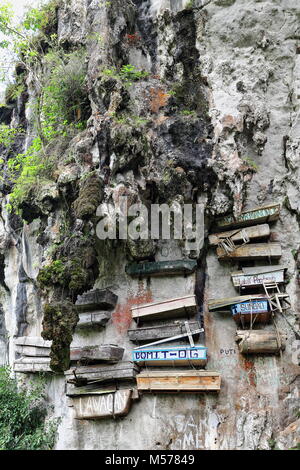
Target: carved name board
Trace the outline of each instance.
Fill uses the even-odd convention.
[[[125,270],[128,275],[135,276],[154,276],[167,275],[186,274],[193,273],[197,266],[197,262],[194,260],[189,260],[181,259],[183,260],[163,261],[158,262],[138,263],[134,263],[126,266]]]
[[[168,347],[164,348],[148,349],[134,350],[132,354],[133,356],[133,361],[137,362],[141,364],[153,365],[154,366],[171,365],[174,363],[177,365],[205,365],[206,361],[206,356],[207,348],[203,347],[196,347],[178,347],[170,348]]]
[[[236,304],[231,307],[231,311],[234,319],[237,323],[240,322],[252,323],[256,322],[261,323],[265,323],[269,321],[271,317],[271,313],[268,300],[262,300],[254,300],[253,301]]]
[[[75,419],[98,419],[110,417],[124,416],[128,414],[130,408],[132,391],[126,389],[115,391],[117,392],[100,395],[84,396],[72,399],[75,410]]]
[[[133,319],[137,321],[139,320],[146,321],[154,319],[160,319],[172,317],[183,316],[195,315],[197,312],[197,304],[195,295],[191,295],[182,297],[144,305],[131,308]]]
[[[259,285],[263,285],[263,281],[274,282],[279,284],[284,282],[284,273],[286,269],[285,267],[281,267],[279,266],[275,267],[269,266],[264,267],[254,268],[244,268],[242,271],[231,273],[232,280],[235,287],[254,287]]]
[[[245,226],[250,225],[254,223],[262,223],[267,222],[274,221],[278,219],[280,214],[280,204],[275,204],[267,206],[259,207],[241,213],[239,216],[235,217],[232,215],[226,216],[216,220],[216,226],[221,229],[226,229],[232,227]]]

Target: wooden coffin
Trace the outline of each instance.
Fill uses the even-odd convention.
[[[50,358],[42,357],[24,357],[20,359],[19,359],[14,362],[14,366],[13,368],[15,372],[29,373],[48,372],[53,372],[50,367]]]
[[[86,312],[84,313],[79,313],[79,321],[77,324],[76,328],[80,329],[94,327],[94,326],[101,327],[105,326],[111,317],[111,313],[109,312]]]
[[[242,212],[239,216],[235,217],[232,215],[230,215],[216,219],[216,227],[221,230],[225,230],[230,228],[247,226],[255,224],[259,224],[266,223],[278,220],[280,213],[280,204],[274,204],[270,205],[259,207],[249,210]]]
[[[70,397],[75,397],[89,395],[101,395],[105,393],[112,393],[117,390],[117,386],[114,384],[110,384],[106,385],[100,382],[91,383],[81,386],[77,386],[71,383],[66,382],[66,395]]]
[[[163,319],[172,317],[189,316],[195,315],[197,312],[197,304],[195,295],[191,295],[182,297],[148,304],[132,308],[132,318],[137,321],[150,321],[156,319]]]
[[[237,229],[229,231],[217,233],[209,235],[209,244],[212,246],[216,246],[225,238],[231,238],[232,242],[238,243],[243,242],[244,238],[243,231],[247,237],[251,240],[259,239],[264,238],[268,238],[270,235],[270,229],[268,224],[257,225],[248,227],[241,229]]]
[[[255,300],[251,300],[232,305],[231,308],[231,312],[235,321],[238,323],[267,323],[271,318],[270,304],[267,298],[262,298]]]
[[[265,299],[265,294],[254,294],[256,295],[251,295],[237,296],[229,298],[213,299],[208,300],[208,305],[209,311],[226,312],[231,311],[231,306],[242,302],[247,301],[259,299]]]
[[[39,337],[29,337],[25,336],[23,337],[19,337],[15,339],[15,352],[21,355],[31,357],[50,357],[51,341],[46,341]]]
[[[83,295],[79,296],[76,302],[76,305],[78,312],[91,312],[89,311],[95,312],[101,310],[111,310],[115,308],[118,298],[118,296],[108,289],[96,289],[85,293]]]
[[[258,243],[256,244],[249,244],[238,246],[234,251],[230,252],[225,251],[222,247],[217,247],[217,255],[219,259],[233,259],[237,260],[258,259],[262,259],[266,258],[273,259],[278,259],[282,256],[282,252],[280,243]]]
[[[264,281],[270,282],[275,282],[278,284],[284,284],[285,272],[288,268],[281,266],[263,266],[261,267],[254,267],[244,268],[240,271],[231,273],[232,281],[235,287],[240,288],[250,288],[258,286],[262,286]]]
[[[279,334],[277,335],[276,331],[254,330],[237,330],[236,335],[236,341],[238,345],[240,352],[244,354],[275,354],[279,352],[284,349],[284,342],[282,336]]]
[[[132,276],[163,276],[168,275],[189,274],[194,272],[197,266],[197,262],[195,260],[181,259],[183,260],[164,261],[156,262],[138,263],[134,263],[127,265],[125,269],[126,273]]]
[[[104,362],[115,363],[119,362],[122,358],[124,353],[124,349],[115,345],[107,345],[93,346],[79,347],[75,347],[70,349],[70,361],[100,362]]]
[[[83,396],[73,399],[73,404],[75,411],[75,419],[79,419],[86,420],[90,419],[113,418],[127,415],[131,406],[132,398],[132,390],[128,389],[121,389],[123,390],[118,390],[112,393],[105,393],[101,395]]]
[[[168,338],[186,333],[185,323],[182,321],[175,321],[175,322],[168,324],[160,326],[146,327],[141,327],[134,329],[129,329],[128,332],[129,339],[133,342],[140,343],[138,342],[152,341],[161,339]],[[192,335],[196,338],[200,334],[195,332],[199,330],[200,326],[199,322],[195,321],[189,321],[188,323]],[[186,336],[187,341],[189,336]]]
[[[136,376],[138,391],[155,392],[207,392],[211,391],[216,392],[220,390],[221,382],[221,378],[219,373],[215,372],[195,370],[184,371],[178,370],[177,371],[171,370],[149,371],[145,370]]]
[[[68,382],[80,385],[88,384],[88,383],[93,381],[104,382],[119,380],[134,380],[137,373],[139,369],[137,365],[132,362],[127,361],[123,361],[118,363],[114,365],[95,365],[76,367],[71,367],[69,370],[65,371],[65,376]],[[77,378],[76,380],[75,375]]]
[[[182,347],[148,348],[136,350],[132,351],[132,360],[142,366],[148,365],[151,366],[166,366],[170,365],[179,366],[187,366],[191,365],[200,366],[205,366],[207,359],[207,347],[197,346],[193,347]]]

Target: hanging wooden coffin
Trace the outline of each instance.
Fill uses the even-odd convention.
[[[152,303],[132,308],[132,318],[137,321],[150,321],[156,319],[161,319],[184,316],[191,316],[197,314],[197,304],[195,295],[190,295],[183,297],[177,298],[160,302]]]
[[[260,267],[243,268],[241,271],[231,273],[232,281],[236,288],[250,288],[260,286],[262,286],[264,281],[271,282],[275,282],[278,284],[284,283],[285,272],[287,268],[283,266],[264,266]]]
[[[270,237],[270,229],[268,224],[257,225],[248,227],[241,229],[237,229],[229,231],[217,233],[209,235],[209,244],[212,246],[217,246],[225,238],[230,238],[235,243],[240,243],[244,241],[245,237],[251,240],[266,238]]]
[[[91,382],[106,382],[118,380],[134,380],[139,369],[137,365],[132,362],[127,361],[123,361],[118,363],[114,365],[95,365],[75,367],[70,368],[69,370],[65,371],[65,376],[68,382],[71,383],[77,384],[78,386],[90,383]]]
[[[39,337],[30,337],[24,336],[26,337],[19,337],[15,339],[15,352],[21,355],[31,357],[49,357],[50,355],[51,341],[46,341]]]
[[[100,327],[104,327],[111,317],[111,313],[109,312],[86,312],[84,313],[79,313],[79,321],[77,324],[76,328],[82,329],[91,327],[95,326]]]
[[[159,326],[147,327],[140,327],[133,329],[128,330],[128,335],[130,340],[137,343],[142,342],[149,341],[153,341],[171,337],[185,334],[186,332],[185,322],[176,320],[172,323],[167,324]],[[190,321],[188,322],[191,333],[196,339],[199,334],[200,324],[196,321]],[[184,337],[188,340],[188,336]]]
[[[168,275],[189,274],[194,272],[197,266],[197,262],[195,260],[181,259],[183,260],[164,261],[156,262],[138,263],[134,263],[126,266],[125,270],[128,275],[135,276],[163,276]]]
[[[221,378],[219,373],[215,372],[195,370],[183,371],[180,370],[176,371],[165,370],[159,371],[154,371],[144,371],[137,375],[136,379],[137,381],[137,387],[139,391],[152,392],[210,392],[208,391],[216,392],[220,390],[221,384]]]
[[[130,409],[132,398],[132,390],[128,389],[121,389],[123,390],[118,390],[112,393],[105,393],[101,395],[81,396],[73,399],[73,404],[75,411],[75,419],[88,420],[90,419],[113,418],[127,415]]]
[[[266,299],[252,300],[232,305],[231,308],[231,312],[235,321],[238,323],[264,323],[268,322],[271,318],[271,314],[270,307],[268,299],[264,298]]]
[[[259,299],[265,299],[265,294],[254,294],[256,295],[251,295],[237,296],[229,298],[213,299],[208,300],[208,305],[209,311],[224,312],[232,311],[231,310],[231,306],[235,304],[238,304],[242,302]]]
[[[138,363],[139,365],[160,366],[174,365],[183,366],[195,365],[196,366],[205,366],[207,358],[207,347],[196,346],[194,347],[173,347],[157,348],[134,350],[132,354],[133,361]]]
[[[96,289],[85,293],[83,295],[79,296],[76,302],[76,305],[78,312],[95,312],[101,310],[111,310],[115,308],[117,302],[118,296],[108,289]]]
[[[101,346],[79,347],[70,349],[70,357],[71,361],[100,362],[104,362],[115,363],[119,362],[122,358],[124,353],[124,349],[119,347],[115,345],[99,345]]]
[[[249,226],[249,225],[266,223],[278,220],[280,213],[280,204],[274,204],[255,208],[241,213],[239,216],[235,217],[231,215],[220,218],[216,220],[216,227],[221,230],[225,230],[230,228],[237,227]]]
[[[279,259],[282,255],[282,251],[280,243],[274,243],[265,243],[249,244],[237,246],[235,250],[231,252],[224,250],[224,248],[220,247],[217,248],[217,255],[219,259],[234,259],[238,260],[257,259],[262,259],[266,258],[273,259]]]
[[[275,331],[257,330],[237,330],[236,335],[236,341],[238,345],[240,352],[244,354],[275,354],[279,352],[284,349],[284,341],[281,335]]]
[[[50,358],[42,357],[22,357],[22,358],[15,361],[14,363],[14,367],[13,368],[15,372],[28,373],[49,372],[53,372],[50,367]]]

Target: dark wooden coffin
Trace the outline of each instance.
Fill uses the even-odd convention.
[[[79,347],[75,347],[70,349],[70,357],[71,361],[99,362],[104,362],[115,363],[119,362],[122,358],[124,353],[124,349],[117,346],[108,344],[108,345],[93,346]]]
[[[79,296],[76,302],[76,305],[78,312],[88,312],[92,311],[95,312],[101,310],[111,310],[115,308],[118,298],[118,296],[114,294],[111,290],[107,289],[96,289],[85,293],[83,295]]]
[[[161,339],[168,338],[186,333],[186,329],[184,321],[175,321],[171,323],[159,326],[145,327],[139,327],[135,329],[129,329],[128,332],[129,338],[132,342],[141,343],[139,342],[153,341]],[[200,324],[196,321],[188,321],[189,325],[192,335],[195,335],[195,339],[200,334],[193,332],[200,329]],[[186,336],[186,340],[188,340],[188,336]]]
[[[137,373],[139,369],[137,365],[132,362],[128,361],[123,361],[113,365],[92,365],[88,366],[72,367],[67,371],[65,371],[65,376],[68,382],[76,384],[80,386],[87,384],[91,382],[105,382],[123,380],[134,380]]]
[[[197,262],[195,260],[181,259],[183,260],[163,261],[156,262],[138,263],[134,263],[127,265],[125,269],[126,273],[132,276],[162,276],[171,275],[186,274],[190,274],[194,272],[197,266]]]
[[[239,347],[239,351],[244,354],[276,354],[285,348],[284,340],[281,334],[276,332],[275,330],[271,331],[261,330],[237,330],[236,335],[236,341]]]

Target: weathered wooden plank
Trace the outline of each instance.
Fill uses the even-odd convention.
[[[282,251],[280,243],[274,243],[266,243],[248,244],[239,246],[233,251],[229,253],[221,247],[217,247],[217,255],[219,259],[236,259],[240,260],[255,259],[261,259],[265,258],[278,259],[282,256]]]
[[[186,274],[190,274],[194,272],[197,266],[197,262],[195,260],[181,259],[183,260],[162,261],[156,262],[138,263],[134,263],[127,265],[125,269],[126,273],[132,276],[162,276],[169,275]]]
[[[82,360],[92,362],[96,361],[99,362],[106,362],[115,363],[121,360],[123,356],[124,352],[124,348],[121,348],[115,345],[111,345],[106,345],[95,346],[77,347],[72,347],[70,350],[70,357],[71,361],[78,361]]]
[[[244,268],[240,271],[231,273],[232,281],[235,287],[239,288],[254,287],[263,285],[263,281],[274,282],[278,284],[284,283],[285,272],[287,268],[283,266],[265,266],[261,267],[249,268]]]
[[[198,392],[219,391],[221,386],[221,379],[218,373],[214,372],[195,370],[191,370],[187,372],[165,370],[158,373],[155,371],[144,371],[136,376],[138,390],[142,391],[155,392],[173,391],[182,392],[187,392],[189,391]]]
[[[15,352],[24,356],[35,357],[49,357],[50,355],[50,347],[46,347],[28,346],[16,345],[15,348]]]
[[[84,385],[85,386],[77,386],[73,384],[67,382],[66,385],[66,395],[70,397],[74,397],[88,395],[102,395],[106,393],[111,393],[117,390],[117,386],[113,384],[105,385],[102,383],[97,382]]]
[[[29,373],[46,372],[52,372],[51,368],[50,367],[50,358],[41,357],[22,357],[24,358],[19,359],[14,362],[14,364],[13,368],[15,372]]]
[[[73,367],[66,371],[65,372],[66,379],[70,383],[75,383],[82,382],[82,385],[89,382],[94,381],[104,382],[108,381],[121,380],[130,380],[134,379],[139,369],[137,365],[132,362],[128,361],[118,362],[116,365],[94,365],[77,367]],[[75,374],[77,378],[76,381]]]
[[[209,244],[212,246],[216,246],[225,238],[231,238],[233,242],[242,242],[244,238],[243,231],[249,239],[252,240],[259,238],[268,238],[270,235],[270,228],[268,224],[257,225],[248,227],[241,229],[237,229],[229,231],[222,232],[216,233],[209,235]]]
[[[95,327],[93,326],[101,327],[105,326],[108,321],[109,321],[111,317],[111,313],[109,312],[88,312],[82,313],[83,312],[79,313],[79,321],[77,324],[76,328],[86,328]]]
[[[75,411],[75,419],[100,419],[102,418],[124,416],[128,414],[132,400],[132,389],[124,389],[122,390],[118,390],[112,393],[96,396],[83,396],[73,399],[73,404]]]
[[[238,345],[240,352],[244,354],[262,354],[260,353],[269,354],[275,354],[279,352],[284,349],[284,342],[283,337],[279,334],[277,335],[276,331],[256,330],[237,330],[236,335],[236,341]]]
[[[89,291],[78,297],[77,302],[76,300],[76,305],[78,312],[87,312],[101,310],[111,310],[115,308],[117,302],[118,296],[116,295],[110,290],[106,288],[107,289],[97,289]]]
[[[167,338],[186,333],[185,325],[184,321],[177,321],[165,325],[148,327],[141,327],[134,329],[129,329],[128,332],[129,339],[133,342],[142,342]],[[192,335],[196,338],[200,333],[194,333],[195,331],[200,329],[200,323],[196,321],[188,321]]]
[[[279,218],[280,212],[280,204],[274,204],[255,208],[242,212],[239,216],[235,217],[232,215],[225,216],[217,219],[215,224],[217,228],[226,230],[227,229],[235,227],[240,227],[251,225],[255,223],[258,224],[270,222],[275,221]]]
[[[21,336],[23,337],[18,337],[14,339],[14,343],[15,345],[26,346],[33,346],[45,348],[50,348],[52,343],[51,341],[47,341],[42,338],[43,337],[35,336]]]
[[[141,306],[131,308],[132,314],[132,318],[137,321],[148,321],[154,319],[161,319],[180,316],[189,316],[197,314],[197,304],[195,295],[191,295],[183,297],[143,305]]]
[[[232,305],[245,301],[247,301],[259,299],[265,299],[265,294],[254,294],[256,295],[251,295],[237,296],[229,298],[213,299],[208,300],[208,305],[209,311],[215,311],[224,312],[231,311],[231,305]]]
[[[164,366],[170,365],[181,366],[191,366],[189,365],[205,366],[207,359],[207,348],[202,346],[196,346],[194,347],[176,347],[154,348],[135,350],[132,353],[133,361],[138,363],[139,365]]]

